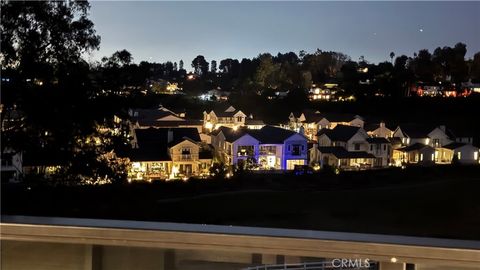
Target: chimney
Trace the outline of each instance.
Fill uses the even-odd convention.
[[[173,130],[169,128],[167,132],[167,143],[169,143],[173,141]]]
[[[380,127],[383,128],[385,128],[385,122],[381,121],[380,123]]]
[[[441,130],[444,132],[446,132],[446,126],[444,125],[440,125],[439,128]]]

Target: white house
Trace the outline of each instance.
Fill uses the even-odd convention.
[[[435,163],[444,164],[448,164],[456,162],[460,164],[480,164],[479,152],[479,148],[474,146],[470,144],[464,143],[454,142],[449,144],[448,144],[436,149],[435,154]]]
[[[394,131],[390,129],[386,126],[385,122],[381,121],[380,123],[374,124],[365,125],[364,128],[367,132],[368,135],[372,137],[378,137],[389,138],[393,137]]]
[[[453,142],[451,138],[447,134],[446,127],[442,125],[435,127],[430,127],[423,125],[401,125],[393,132],[393,137],[400,138],[402,142],[402,144],[407,146],[412,145],[418,143],[436,148]]]
[[[235,109],[233,106],[229,106],[225,109],[215,110],[211,110],[210,112],[204,111],[203,114],[203,119],[204,127],[208,133],[222,126],[226,127],[235,128],[235,129],[244,126],[246,121],[247,115],[240,110]]]
[[[364,121],[362,117],[357,115],[352,114],[330,113],[322,113],[319,111],[306,110],[301,113],[291,113],[289,117],[289,124],[290,128],[298,132],[302,127],[305,136],[310,140],[314,140],[316,135],[320,129],[332,129],[339,125],[344,125],[360,127],[364,127]]]

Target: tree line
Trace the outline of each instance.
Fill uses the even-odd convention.
[[[126,109],[132,101],[115,94],[102,94],[105,90],[118,91],[135,91],[145,89],[147,80],[165,80],[179,82],[186,93],[196,93],[216,88],[247,96],[258,92],[288,90],[301,94],[314,83],[337,82],[347,93],[360,96],[380,93],[387,96],[403,96],[411,85],[420,81],[427,83],[446,81],[457,84],[469,80],[480,82],[480,53],[476,53],[473,59],[465,59],[467,49],[465,44],[459,43],[452,47],[436,48],[433,53],[423,49],[411,57],[403,55],[397,57],[392,53],[390,62],[374,64],[362,58],[355,62],[344,53],[318,50],[310,53],[304,51],[273,54],[263,53],[253,58],[213,60],[209,62],[204,56],[199,55],[190,63],[196,78],[190,80],[183,61],[176,62],[154,63],[144,61],[134,64],[132,54],[126,50],[120,50],[96,63],[89,63],[81,56],[99,48],[101,37],[95,32],[94,23],[88,19],[89,2],[85,1],[39,1],[33,2],[1,1],[1,27],[2,103],[2,154],[6,148],[40,154],[37,159],[46,159],[46,152],[60,158],[65,165],[60,178],[94,182],[106,178],[112,181],[122,181],[126,179],[124,164],[120,160],[108,158],[108,153],[128,146],[128,139],[120,134],[104,133],[102,127],[113,127],[113,115]],[[18,117],[12,118],[12,112],[16,112]],[[367,84],[360,84],[364,81],[372,82]]]

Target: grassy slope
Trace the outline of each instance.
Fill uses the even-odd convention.
[[[58,188],[34,186],[30,191],[23,186],[4,186],[2,192],[2,213],[47,216],[61,216],[167,221],[195,223],[257,226],[396,234],[471,239],[480,239],[480,195],[480,179],[479,168],[433,169],[392,170],[373,172],[358,172],[346,173],[339,176],[319,175],[311,177],[275,176],[251,176],[236,180],[202,181],[115,186]]]

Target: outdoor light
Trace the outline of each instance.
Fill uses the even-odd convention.
[[[389,260],[393,263],[396,263],[397,262],[397,258],[393,257]]]

